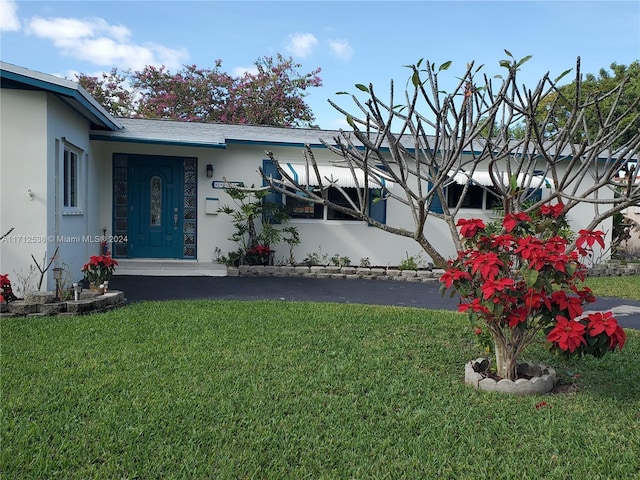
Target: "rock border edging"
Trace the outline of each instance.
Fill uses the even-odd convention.
[[[292,266],[288,265],[278,266],[256,266],[242,265],[236,268],[227,266],[227,276],[287,276],[311,278],[360,279],[405,281],[425,283],[437,281],[446,270],[441,269],[409,270],[402,270],[395,268],[319,266]],[[623,264],[612,262],[604,264],[596,264],[589,272],[589,276],[623,276],[640,275],[640,264]]]
[[[122,291],[113,290],[102,294],[86,291],[82,292],[79,300],[60,301],[55,302],[55,292],[28,292],[23,300],[16,300],[7,304],[0,304],[0,314],[1,318],[59,316],[75,316],[108,311],[126,305],[126,299]]]

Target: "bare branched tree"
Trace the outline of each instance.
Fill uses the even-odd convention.
[[[388,102],[378,96],[373,85],[355,85],[366,101],[350,93],[357,113],[349,112],[330,100],[331,105],[344,115],[353,131],[342,131],[330,141],[321,139],[322,143],[339,157],[339,164],[350,170],[359,193],[355,200],[330,177],[322,177],[312,150],[307,146],[305,157],[309,172],[314,172],[319,184],[313,188],[300,184],[282,167],[271,152],[267,153],[279,171],[279,178],[268,176],[261,170],[269,189],[326,206],[367,222],[387,232],[415,239],[438,267],[446,264],[445,256],[428,237],[427,218],[446,223],[456,249],[461,247],[456,222],[469,187],[475,185],[491,190],[507,213],[532,210],[549,201],[562,202],[565,214],[578,205],[588,203],[593,206],[593,217],[584,228],[593,229],[606,219],[629,206],[640,204],[640,185],[632,173],[623,178],[618,173],[637,161],[640,133],[627,118],[640,115],[640,98],[628,104],[627,78],[620,82],[614,89],[580,100],[581,71],[579,57],[575,69],[576,98],[567,98],[559,92],[558,83],[571,69],[552,80],[548,73],[531,89],[517,83],[517,73],[530,56],[518,60],[505,50],[509,58],[500,62],[507,74],[490,78],[471,62],[451,93],[441,91],[438,77],[452,65],[449,61],[439,66],[422,60],[410,66],[411,74],[399,105],[392,81]],[[380,198],[401,203],[411,210],[413,229],[379,222],[369,214],[370,191],[379,192]],[[599,128],[595,134],[588,132],[585,113],[594,109],[598,112]],[[455,183],[461,185],[462,191],[457,201],[447,201],[446,189]],[[348,204],[329,202],[327,192],[329,186],[341,192]],[[556,125],[555,105],[561,101],[566,122],[561,126]],[[540,199],[533,194],[546,184],[551,186],[550,195]],[[383,180],[394,183],[394,189],[382,189]],[[618,107],[623,97],[628,108],[621,111]],[[478,181],[480,172],[484,172],[485,181]]]

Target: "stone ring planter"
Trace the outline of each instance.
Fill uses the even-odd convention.
[[[526,395],[545,394],[553,390],[557,379],[556,371],[553,368],[529,363],[524,363],[518,364],[518,373],[531,378],[520,378],[514,381],[506,379],[495,380],[486,374],[489,363],[486,358],[480,358],[469,362],[465,366],[465,383],[481,390],[492,392],[498,392],[522,396]]]

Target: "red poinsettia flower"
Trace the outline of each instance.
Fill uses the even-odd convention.
[[[504,267],[504,263],[499,258],[497,254],[493,252],[489,252],[485,253],[479,253],[467,262],[470,263],[472,268],[471,271],[472,274],[480,273],[483,279],[495,278],[500,273],[500,267]]]
[[[514,253],[520,255],[523,259],[528,260],[535,258],[546,252],[545,247],[542,241],[536,237],[530,236],[525,237],[521,237],[517,239],[517,244],[514,250]]]
[[[510,278],[503,278],[499,279],[487,279],[484,283],[481,288],[484,298],[488,299],[492,296],[497,292],[501,292],[510,287],[512,287],[515,285],[515,281]]]
[[[8,277],[9,277],[9,274],[4,274],[0,275],[0,287],[11,286],[11,283]]]
[[[550,302],[558,307],[562,311],[567,311],[570,319],[574,319],[582,315],[583,311],[582,305],[584,301],[579,297],[568,296],[565,291],[558,291],[552,293],[550,297]],[[551,309],[551,305],[547,305],[549,309]]]
[[[605,235],[603,231],[579,230],[578,234],[578,238],[576,241],[576,246],[580,249],[585,243],[591,249],[595,243],[599,244],[601,248],[605,247],[604,235]]]
[[[582,344],[586,345],[586,341],[584,335],[586,329],[585,325],[579,322],[570,320],[558,314],[556,317],[556,326],[551,330],[547,336],[548,342],[556,343],[561,350],[566,351],[573,352]]]
[[[445,284],[446,288],[450,288],[453,284],[453,282],[462,279],[467,280],[471,280],[471,275],[467,271],[463,271],[458,269],[450,269],[445,272],[440,278],[440,282]]]
[[[455,226],[461,227],[460,234],[465,238],[471,238],[475,236],[479,232],[485,230],[485,225],[483,221],[479,219],[472,219],[468,220],[464,219],[460,219]]]
[[[553,205],[542,205],[540,208],[540,213],[546,216],[550,216],[554,218],[557,218],[561,216],[563,212],[564,206],[561,202]]]
[[[537,290],[533,288],[529,288],[523,298],[525,303],[525,307],[529,310],[536,310],[541,307],[546,300],[546,298],[542,292]]]
[[[587,327],[591,336],[596,336],[604,332],[610,339],[610,345],[612,349],[617,345],[622,348],[626,340],[626,334],[613,316],[613,314],[610,310],[609,312],[600,312],[590,313],[587,317],[589,321]]]
[[[523,323],[527,321],[529,317],[530,310],[523,306],[514,309],[509,312],[507,319],[508,324],[511,328],[515,328],[518,324]]]
[[[623,329],[623,328],[618,325],[615,330],[615,331],[610,337],[610,347],[613,351],[617,345],[621,351],[625,343],[626,339],[626,334]]]
[[[503,222],[504,227],[507,232],[512,232],[519,222],[528,222],[532,220],[528,214],[524,212],[521,212],[513,214],[510,213],[505,215]]]
[[[458,304],[458,312],[466,312],[470,310],[476,313],[490,314],[490,312],[488,308],[482,304],[480,298],[474,298],[471,302],[463,303]]]

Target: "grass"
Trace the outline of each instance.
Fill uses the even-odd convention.
[[[528,352],[527,359],[555,365],[565,381],[577,383],[578,393],[543,397],[513,397],[477,391],[462,384],[462,365],[478,354],[464,316],[458,313],[395,307],[278,302],[176,301],[136,304],[108,313],[66,318],[3,319],[1,332],[2,404],[0,475],[3,479],[60,478],[70,479],[155,478],[272,478],[276,479],[415,478],[638,479],[640,466],[640,332],[629,331],[625,350],[598,360],[565,361],[548,355],[540,345]]]
[[[605,277],[588,277],[586,283],[593,291],[596,296],[618,297],[631,299],[640,301],[640,276],[637,275],[633,276]]]

